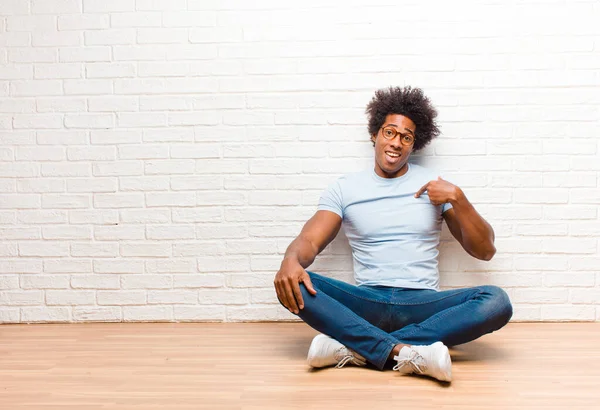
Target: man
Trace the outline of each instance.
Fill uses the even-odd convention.
[[[438,113],[419,88],[398,87],[377,91],[367,107],[369,133],[375,149],[375,168],[341,177],[327,188],[320,199],[317,212],[304,226],[298,237],[289,246],[273,283],[281,304],[322,334],[315,337],[309,349],[308,362],[311,367],[342,366],[349,363],[363,367],[368,362],[381,370],[395,361],[394,369],[404,374],[411,373],[426,375],[442,381],[451,381],[451,362],[447,346],[462,344],[503,327],[512,316],[512,307],[506,293],[498,287],[489,286],[439,291],[438,254],[442,217],[452,234],[469,254],[478,259],[490,260],[495,253],[493,229],[476,211],[460,188],[438,177],[427,169],[408,162],[412,152],[420,150],[439,134],[435,119]],[[315,258],[336,236],[342,224],[352,249],[356,286],[306,271]]]

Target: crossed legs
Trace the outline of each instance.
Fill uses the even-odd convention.
[[[449,346],[465,343],[501,328],[507,323],[512,315],[512,307],[508,297],[502,289],[494,286],[484,286],[444,291],[404,289],[384,287],[358,287],[347,283],[308,272],[317,294],[312,296],[301,283],[300,287],[304,301],[304,307],[298,315],[311,327],[331,337],[362,356],[382,371],[389,359],[405,345],[428,345],[440,341]]]

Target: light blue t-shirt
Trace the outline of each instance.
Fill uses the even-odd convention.
[[[443,213],[452,207],[449,203],[439,206],[432,205],[426,193],[415,199],[414,194],[429,181],[437,179],[438,175],[426,168],[413,164],[409,164],[409,170],[402,176],[390,179],[379,177],[373,169],[346,175],[329,185],[320,198],[318,209],[334,212],[343,218],[342,225],[351,246],[354,264],[354,275],[357,285],[398,287],[405,288],[437,290],[439,285],[438,254]]]

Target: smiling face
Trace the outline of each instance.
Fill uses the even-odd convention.
[[[403,175],[408,171],[407,163],[410,155],[413,151],[414,145],[403,145],[401,140],[405,135],[415,136],[416,126],[413,121],[403,115],[395,114],[388,114],[382,126],[377,133],[370,138],[375,143],[375,171],[378,176],[385,178],[395,178]],[[398,134],[391,139],[384,138],[382,131],[384,127],[391,127],[395,129]]]

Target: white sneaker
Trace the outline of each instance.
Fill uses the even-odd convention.
[[[336,340],[323,334],[318,334],[313,340],[309,349],[307,360],[309,366],[316,368],[325,367],[335,365],[338,369],[349,363],[359,366],[366,366],[366,360],[361,356],[347,348]]]
[[[427,346],[404,346],[399,353],[394,359],[399,363],[393,369],[405,374],[412,373],[431,376],[441,381],[450,382],[452,377],[451,361],[448,349],[442,342],[438,342]]]

